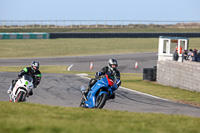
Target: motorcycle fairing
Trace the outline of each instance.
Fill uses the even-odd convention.
[[[99,90],[101,88],[108,88],[109,87],[108,84],[106,77],[103,78],[97,81],[95,85],[90,89],[93,90],[89,92],[87,96],[87,101],[85,101],[85,105],[89,108],[94,108],[95,107],[96,99],[96,94]],[[109,95],[106,91],[102,91],[97,95],[100,95],[104,93],[107,93],[105,94]]]

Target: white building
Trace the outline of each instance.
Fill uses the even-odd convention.
[[[159,39],[158,56],[158,61],[173,60],[173,52],[174,54],[175,50],[178,50],[179,56],[179,57],[178,61],[181,62],[182,60],[182,54],[184,50],[188,50],[189,42],[189,38],[179,37],[172,37],[164,36],[160,36]]]

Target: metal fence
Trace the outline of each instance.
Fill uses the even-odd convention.
[[[198,21],[162,21],[142,20],[0,20],[0,28],[143,28],[150,27],[155,28],[153,27],[162,28],[200,28],[200,20]]]

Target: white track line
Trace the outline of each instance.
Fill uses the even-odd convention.
[[[70,70],[73,66],[73,64],[72,64],[68,67],[68,71],[70,71]]]
[[[170,101],[170,100],[162,98],[148,94],[142,92],[136,91],[128,88],[122,87],[118,87],[121,89],[122,89],[133,92],[139,94],[151,97],[162,100],[166,101]]]
[[[158,99],[166,101],[170,101],[170,100],[162,98],[148,94],[141,92],[137,91],[127,88],[123,87],[119,87],[120,89],[124,89],[124,90],[133,92],[139,94],[147,96]],[[84,76],[81,76],[77,74],[77,76],[82,77],[80,78],[84,78],[89,80],[92,79]]]

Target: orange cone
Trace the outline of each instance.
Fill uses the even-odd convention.
[[[90,69],[93,69],[93,62],[91,62],[90,65]]]
[[[136,60],[135,65],[135,69],[139,68],[138,67],[138,62]]]

